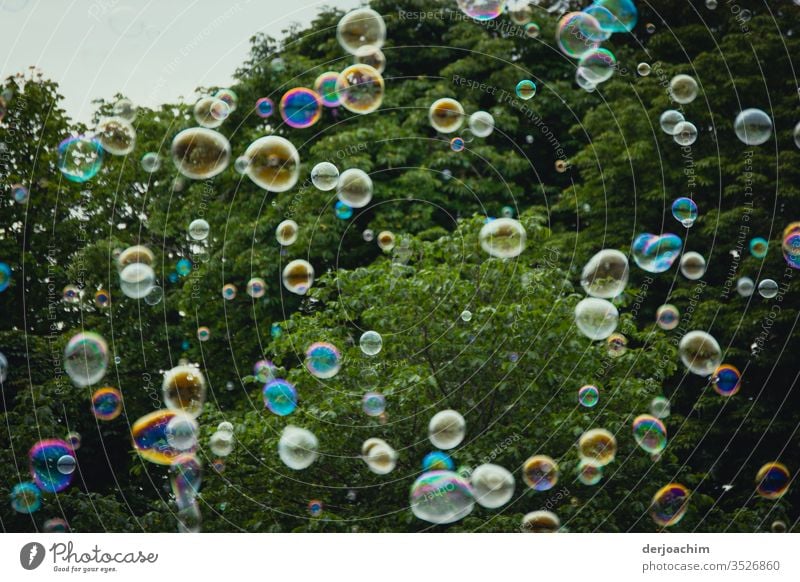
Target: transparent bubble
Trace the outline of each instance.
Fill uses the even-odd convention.
[[[718,343],[714,337],[703,331],[696,330],[688,333],[682,338],[679,344],[679,354],[683,363],[691,373],[706,377],[711,375],[714,371],[722,362],[722,352]]]
[[[633,422],[632,427],[634,439],[641,449],[651,454],[659,454],[667,447],[667,431],[663,422],[654,416],[644,414],[636,417]]]
[[[124,295],[133,299],[140,299],[148,295],[151,291],[156,281],[155,271],[149,265],[142,263],[133,263],[126,266],[120,273],[120,286]]]
[[[69,526],[67,522],[62,518],[52,518],[45,521],[43,525],[43,533],[65,533],[69,531]]]
[[[112,117],[101,121],[96,130],[96,137],[104,149],[109,153],[113,155],[126,155],[134,150],[136,139],[136,131],[130,122],[120,117]]]
[[[207,388],[204,376],[200,370],[194,367],[186,365],[179,365],[165,373],[162,385],[162,393],[164,402],[168,409],[184,412],[195,419],[202,413],[202,407],[205,401]]]
[[[706,0],[705,4],[707,8],[711,10],[715,10],[718,6],[718,1],[716,0]]]
[[[200,326],[197,330],[196,334],[199,341],[204,342],[210,340],[211,332],[209,328],[205,326]]]
[[[462,152],[465,148],[465,142],[463,138],[456,136],[450,140],[450,149],[456,152]]]
[[[579,66],[576,70],[575,77],[576,84],[582,89],[588,92],[593,92],[596,88],[596,84],[592,82],[584,76],[583,71]],[[532,136],[527,136],[526,140],[529,144],[533,142]]]
[[[290,246],[297,240],[299,232],[299,225],[293,220],[284,220],[277,226],[275,233],[276,239],[281,246]]]
[[[583,459],[579,462],[578,469],[578,480],[583,484],[589,486],[595,485],[601,481],[603,477],[603,471],[602,467],[597,466]]]
[[[358,114],[368,114],[379,108],[382,103],[385,90],[384,79],[376,69],[368,65],[362,64],[354,64],[343,70],[337,78],[336,87],[336,92],[339,96],[341,105],[350,112]]]
[[[74,384],[80,387],[88,386],[101,380],[105,374],[108,363],[108,346],[104,339],[98,334],[91,332],[82,332],[73,336],[66,345],[64,353],[64,369]]]
[[[579,66],[584,77],[594,84],[602,83],[610,79],[617,67],[617,60],[613,53],[606,49],[602,48],[596,48],[588,51],[583,54],[579,61]]]
[[[362,237],[365,242],[370,242],[375,239],[374,238],[374,232],[370,229],[365,229],[362,233]]]
[[[182,131],[174,137],[171,147],[171,153],[173,162],[180,173],[187,178],[198,180],[208,179],[224,171],[230,160],[231,148],[227,139],[218,132],[204,128],[191,128]]]
[[[734,122],[734,129],[737,137],[742,143],[753,146],[762,144],[768,141],[772,135],[773,127],[772,121],[768,114],[759,109],[750,108],[739,113]]]
[[[202,519],[200,508],[196,503],[193,503],[188,506],[181,509],[177,512],[177,531],[180,533],[198,533],[201,531]]]
[[[177,450],[182,451],[190,450],[195,448],[198,442],[199,426],[196,420],[188,414],[178,413],[169,420],[166,427],[165,432],[168,443]]]
[[[377,417],[384,413],[386,406],[386,401],[384,396],[377,392],[366,392],[362,399],[362,408],[365,414],[372,417]]]
[[[779,291],[779,285],[775,280],[771,279],[764,279],[759,282],[758,287],[758,294],[764,298],[770,299],[777,296]]]
[[[246,287],[246,293],[251,297],[256,299],[260,298],[264,296],[266,292],[266,283],[263,278],[258,277],[254,277],[249,280]]]
[[[299,177],[300,163],[299,155],[294,145],[285,138],[277,136],[266,136],[258,139],[251,143],[245,152],[244,156],[249,162],[246,173],[256,185],[266,190],[278,193],[287,191],[295,185]]]
[[[800,148],[800,122],[798,122],[794,129],[793,136],[794,142],[797,147]]]
[[[169,469],[170,483],[178,508],[181,509],[188,507],[195,502],[202,482],[202,465],[196,455],[192,453],[186,453],[176,457]]]
[[[213,129],[219,127],[223,122],[226,116],[220,115],[222,109],[228,109],[228,105],[220,100],[210,96],[204,96],[197,101],[193,109],[193,115],[196,122],[204,128]]]
[[[378,48],[383,46],[386,36],[386,29],[384,21],[380,14],[369,8],[360,8],[346,14],[338,21],[336,36],[341,47],[347,52],[355,55],[360,47],[368,45]]]
[[[688,146],[693,144],[697,141],[698,135],[697,127],[693,123],[686,121],[682,121],[677,124],[674,129],[675,133],[673,137],[676,143],[682,146]]]
[[[163,288],[155,284],[150,290],[148,294],[144,298],[145,303],[151,306],[157,305],[163,299],[164,293]]]
[[[431,443],[438,449],[447,450],[454,448],[462,442],[466,435],[466,422],[463,416],[455,410],[448,409],[436,413],[431,419],[428,426],[428,436]]]
[[[224,88],[219,90],[214,94],[214,98],[224,103],[228,108],[231,113],[237,109],[238,103],[238,96],[232,89]]]
[[[698,280],[704,276],[706,269],[706,262],[703,256],[696,252],[692,251],[683,254],[680,261],[680,270],[684,277],[690,280]]]
[[[631,32],[638,21],[638,12],[633,0],[597,0],[594,4],[594,6],[606,9],[613,16],[609,21],[601,20],[601,24],[604,30],[611,32]]]
[[[120,391],[113,387],[103,387],[93,392],[91,403],[93,415],[99,420],[108,421],[115,419],[121,414],[123,408],[122,395]]]
[[[29,191],[24,185],[20,184],[15,184],[11,186],[12,193],[12,197],[15,202],[19,204],[23,204],[28,200],[29,196]]]
[[[621,251],[606,249],[595,254],[584,266],[581,277],[581,285],[587,294],[593,297],[609,299],[615,297],[624,291],[629,277],[629,266],[627,257]]]
[[[642,62],[637,65],[637,72],[640,76],[645,77],[649,76],[652,70],[649,64],[645,62]]]
[[[515,93],[519,98],[527,101],[531,99],[536,95],[537,89],[536,83],[531,80],[526,79],[518,82],[515,88]]]
[[[302,470],[314,463],[318,456],[318,448],[319,444],[315,435],[306,429],[301,428],[291,425],[287,425],[284,429],[278,444],[278,450],[279,456],[283,463],[291,469],[296,470]]]
[[[561,52],[571,58],[578,59],[591,50],[596,49],[607,36],[606,32],[602,29],[597,19],[593,16],[584,12],[572,12],[564,15],[557,24],[556,33],[556,39]]]
[[[589,464],[600,467],[606,466],[614,460],[617,449],[617,443],[613,434],[605,429],[596,428],[585,432],[581,436],[578,442],[578,446],[579,454],[582,460]]]
[[[480,244],[483,250],[494,257],[503,258],[511,258],[519,256],[526,246],[527,234],[524,228],[520,222],[511,218],[501,218],[488,221],[482,228],[479,235]]]
[[[209,448],[213,454],[219,457],[224,457],[228,456],[233,452],[234,444],[234,437],[232,433],[225,431],[217,431],[209,438]]]
[[[465,113],[462,105],[454,99],[450,98],[442,98],[437,100],[430,106],[428,114],[429,121],[432,127],[437,131],[444,134],[456,132],[463,124]]]
[[[737,280],[737,292],[740,296],[745,297],[750,297],[755,290],[755,283],[751,278],[747,277],[742,277]]]
[[[119,117],[131,122],[134,120],[137,114],[137,107],[128,99],[124,98],[119,100],[114,104],[112,112],[115,117]]]
[[[98,173],[102,166],[103,156],[103,148],[97,139],[84,136],[78,136],[65,139],[58,146],[58,161],[59,169],[66,179],[78,183],[83,183],[89,181]]]
[[[698,208],[696,203],[691,198],[685,197],[680,197],[675,200],[672,205],[672,216],[685,227],[689,228],[694,224],[698,216]]]
[[[512,499],[515,488],[515,482],[512,473],[503,467],[493,464],[482,464],[474,469],[470,476],[470,483],[473,489],[475,501],[483,507],[492,509],[500,507]]]
[[[660,273],[668,270],[680,255],[682,244],[681,238],[671,233],[667,233],[660,236],[648,233],[644,233],[637,236],[633,243],[633,258],[637,265],[644,270],[651,273]]]
[[[611,303],[604,299],[591,297],[582,300],[575,306],[575,323],[581,333],[588,338],[594,340],[599,340],[608,338],[615,330],[617,326],[619,318],[619,314],[617,308]]]
[[[526,514],[522,519],[521,526],[521,531],[528,533],[555,533],[560,529],[561,523],[557,515],[547,510],[537,510]]]
[[[363,443],[362,448],[362,458],[372,472],[381,475],[389,474],[396,467],[397,455],[396,451],[387,443],[381,439],[377,438],[370,438]]]
[[[117,259],[118,264],[121,269],[131,264],[140,263],[147,265],[152,265],[154,261],[154,255],[146,246],[139,245],[129,247],[120,253]]]
[[[538,24],[534,22],[529,22],[525,27],[525,33],[528,38],[538,38],[541,32],[541,28]]]
[[[659,526],[666,527],[677,524],[684,516],[688,507],[688,502],[690,494],[688,489],[683,485],[676,483],[670,483],[656,492],[651,502],[650,510],[650,514],[654,522]]]
[[[314,270],[310,263],[301,259],[296,259],[287,264],[282,273],[282,281],[285,288],[290,292],[299,295],[305,295],[314,282]]]
[[[158,154],[154,152],[148,152],[142,156],[140,163],[143,170],[148,173],[152,173],[156,172],[160,168],[161,164],[160,158]]]
[[[755,479],[757,486],[756,491],[760,497],[772,500],[778,499],[784,496],[788,490],[792,480],[791,475],[787,467],[783,464],[777,461],[767,463],[761,467],[757,474]]]
[[[578,392],[578,401],[581,406],[588,408],[594,407],[599,401],[599,389],[594,385],[585,385],[580,388]]]
[[[680,112],[676,110],[666,110],[661,114],[659,122],[661,128],[666,134],[675,136],[676,132],[676,129],[679,123],[685,121],[684,115]]]
[[[66,285],[62,291],[62,295],[63,299],[66,303],[75,304],[80,303],[81,294],[80,290],[74,285]]]
[[[39,510],[42,504],[42,499],[40,490],[34,482],[24,482],[15,484],[10,493],[11,506],[14,511],[24,514],[31,514]]]
[[[665,304],[658,307],[656,314],[656,323],[662,330],[673,330],[679,325],[680,317],[677,307],[671,304]]]
[[[469,117],[468,125],[474,136],[481,138],[487,137],[493,133],[494,129],[494,119],[492,115],[485,111],[477,111]]]
[[[314,89],[320,96],[322,101],[322,105],[330,108],[340,106],[340,97],[337,92],[336,88],[339,72],[335,71],[329,71],[320,74],[316,79],[314,83]]]
[[[234,163],[234,169],[237,173],[242,174],[246,173],[250,165],[250,160],[245,156],[239,156]]]
[[[318,189],[322,191],[329,191],[337,187],[339,180],[339,170],[335,165],[329,162],[320,162],[313,167],[310,177],[313,185]]]
[[[228,432],[233,433],[234,429],[234,428],[233,424],[227,421],[220,422],[217,428],[217,431],[224,432]]]
[[[382,349],[382,337],[377,331],[367,331],[362,334],[359,341],[359,347],[364,354],[370,356],[376,356]]]
[[[762,259],[766,257],[768,250],[768,241],[761,237],[756,237],[751,239],[749,243],[749,249],[751,256],[758,259]]]
[[[651,401],[649,409],[650,413],[655,417],[659,419],[663,419],[669,417],[671,412],[670,400],[662,396],[657,396]]]
[[[723,364],[716,369],[713,374],[711,380],[712,385],[715,391],[722,396],[729,397],[738,393],[741,387],[741,372],[735,366],[728,364]]]
[[[68,488],[72,481],[76,463],[73,451],[67,442],[60,439],[47,439],[37,442],[30,450],[28,456],[31,476],[40,490],[46,493],[55,493],[63,491]]]
[[[774,533],[784,533],[788,530],[788,526],[784,521],[780,520],[775,520],[771,525],[771,531]]]
[[[384,53],[379,48],[369,45],[365,45],[358,48],[355,55],[354,62],[358,64],[365,64],[372,67],[380,73],[384,72],[386,65],[386,59]]]
[[[527,0],[518,0],[515,2],[509,1],[506,6],[509,18],[515,24],[522,27],[531,21],[533,14],[532,9]]]
[[[316,123],[321,118],[322,108],[322,103],[320,95],[313,90],[301,87],[291,89],[284,94],[279,104],[279,108],[282,118],[287,125],[293,128],[305,128],[310,127]]]
[[[469,515],[473,510],[475,502],[473,492],[468,482],[457,473],[449,471],[430,471],[420,476],[414,483],[411,488],[409,501],[412,511],[417,518],[435,524],[446,524],[458,521]]]
[[[287,416],[296,410],[297,406],[297,392],[295,386],[286,380],[280,379],[272,379],[264,387],[262,391],[262,395],[265,406],[271,412],[279,416]]]
[[[334,377],[339,371],[341,367],[341,354],[337,348],[332,344],[325,342],[315,342],[308,347],[306,351],[305,367],[314,376],[321,379],[326,379]]]
[[[463,320],[461,321],[467,322],[471,321],[472,317],[472,313],[468,310],[464,310],[459,317]]]
[[[254,374],[260,383],[266,383],[276,378],[276,366],[271,361],[264,359],[257,361],[254,365]]]
[[[669,92],[672,99],[676,102],[683,105],[693,102],[698,97],[699,88],[695,79],[688,75],[680,74],[671,79],[669,87]]]
[[[558,481],[559,475],[559,469],[558,465],[551,457],[544,455],[534,455],[526,460],[522,467],[523,475],[523,480],[527,486],[537,491],[546,491],[553,488]]]
[[[82,442],[82,438],[79,432],[72,431],[68,432],[65,438],[66,441],[73,450],[77,451],[81,446]]]
[[[313,499],[309,501],[307,506],[309,514],[313,517],[318,517],[322,515],[324,506],[321,500]]]

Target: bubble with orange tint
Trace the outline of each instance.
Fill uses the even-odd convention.
[[[162,385],[162,391],[164,402],[169,409],[183,411],[195,418],[201,414],[206,395],[206,381],[201,371],[194,367],[186,365],[178,365],[166,373]]]
[[[451,133],[457,131],[463,124],[465,113],[462,105],[454,99],[450,98],[442,98],[435,101],[429,108],[429,121],[432,127],[437,131],[441,133]]]
[[[128,121],[120,117],[113,117],[101,121],[96,130],[96,138],[104,149],[111,154],[116,155],[125,155],[134,150],[136,139],[136,132],[132,124]]]
[[[338,22],[336,34],[340,46],[349,53],[356,54],[359,48],[366,45],[370,45],[380,48],[386,40],[386,27],[382,16],[377,12],[369,8],[359,8],[344,15]]]
[[[315,124],[321,118],[322,104],[320,95],[316,92],[310,89],[299,87],[287,91],[283,96],[279,104],[279,109],[282,117],[286,124],[291,127],[300,129],[309,127]]]
[[[354,64],[343,70],[337,78],[336,89],[342,106],[349,111],[359,114],[368,114],[379,108],[382,103],[385,89],[384,80],[380,73],[373,67],[363,64]]]
[[[221,134],[210,129],[202,128],[191,128],[182,131],[174,137],[171,147],[171,153],[173,162],[178,170],[182,175],[191,179],[200,180],[207,179],[217,175],[226,169],[230,160],[231,152],[231,146],[227,139]]]
[[[783,464],[779,462],[770,462],[762,466],[756,475],[757,493],[762,497],[772,500],[780,498],[787,492],[791,481],[791,475],[787,467]]]
[[[310,263],[301,259],[296,259],[287,264],[282,273],[282,281],[285,288],[291,292],[300,295],[304,295],[312,285],[314,280],[314,270]]]
[[[30,472],[36,484],[43,492],[56,493],[64,490],[71,484],[74,474],[75,464],[74,451],[68,443],[60,439],[46,439],[38,442],[30,449],[29,454]]]
[[[92,396],[92,410],[96,418],[100,420],[109,421],[118,417],[122,411],[122,396],[119,390],[113,387],[104,387],[95,391]]]
[[[286,139],[278,136],[267,136],[255,140],[246,150],[244,156],[249,162],[246,173],[256,185],[266,190],[274,192],[284,192],[292,188],[296,183],[299,177],[300,161],[298,152],[294,145]]]
[[[340,98],[336,90],[336,86],[339,75],[337,71],[327,71],[319,75],[314,82],[314,89],[319,95],[323,106],[331,108],[339,106],[340,102]]]
[[[723,364],[714,371],[712,378],[712,384],[715,391],[721,395],[727,397],[732,396],[739,392],[741,385],[741,372],[735,366],[728,364]]]
[[[657,491],[652,500],[650,510],[650,514],[654,522],[663,527],[667,527],[677,524],[684,516],[688,507],[688,503],[690,492],[686,487],[678,483],[670,483]]]
[[[587,431],[580,437],[578,444],[579,453],[581,458],[589,464],[601,467],[611,463],[615,458],[617,447],[617,443],[613,434],[607,430],[598,428]]]
[[[134,449],[144,459],[160,465],[170,465],[177,456],[190,451],[180,451],[171,445],[168,438],[167,427],[170,421],[179,413],[172,410],[157,410],[140,418],[133,424],[131,431]]]
[[[380,73],[384,72],[386,65],[386,59],[384,53],[377,47],[369,45],[364,45],[357,50],[355,56],[355,63],[369,65],[375,69]]]
[[[523,466],[523,481],[531,488],[537,491],[545,491],[554,487],[558,480],[559,474],[559,468],[557,463],[551,457],[544,455],[535,455],[526,460]]]
[[[557,515],[549,511],[543,510],[527,513],[523,518],[521,530],[527,533],[555,533],[559,530],[561,523]]]

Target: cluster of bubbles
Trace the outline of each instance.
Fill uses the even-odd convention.
[[[139,245],[128,248],[121,253],[117,259],[119,274],[120,287],[123,294],[132,299],[139,299],[146,298],[157,285],[156,274],[152,267],[154,260],[154,255],[147,247]]]

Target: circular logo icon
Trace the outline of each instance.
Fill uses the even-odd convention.
[[[37,542],[30,542],[23,546],[20,552],[20,562],[23,568],[27,570],[33,570],[41,565],[45,557],[45,549],[43,545]]]

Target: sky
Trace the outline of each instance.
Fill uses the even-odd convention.
[[[195,101],[195,88],[202,86],[224,86],[230,83],[234,72],[248,56],[251,36],[259,32],[278,38],[291,23],[309,24],[323,4],[349,10],[362,4],[361,0],[0,0],[0,36],[4,41],[4,54],[0,58],[0,75],[4,78],[35,66],[60,85],[60,92],[65,98],[62,105],[73,119],[89,122],[94,110],[93,99],[102,98],[109,100],[119,91],[138,105],[153,107],[165,102]]]

